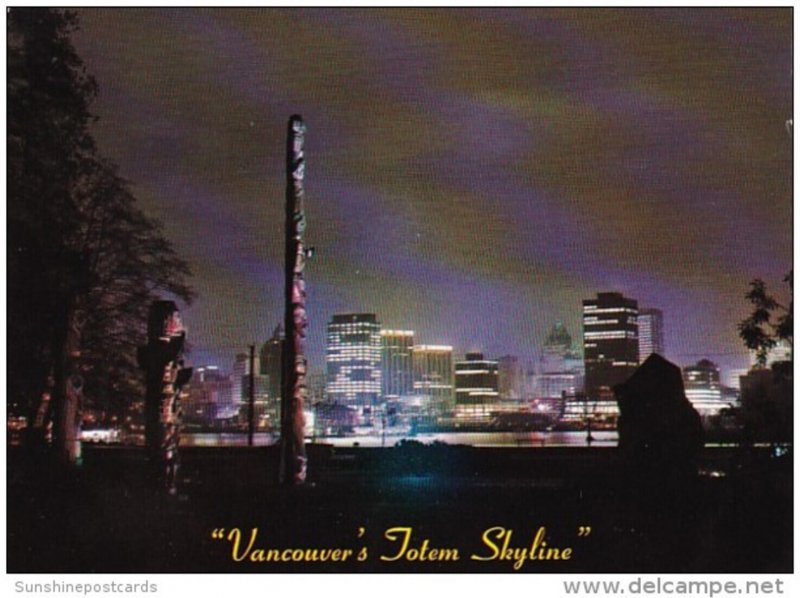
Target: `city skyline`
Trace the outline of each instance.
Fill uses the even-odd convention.
[[[558,320],[542,326],[540,337],[542,345],[530,345],[530,352],[518,355],[505,352],[501,349],[499,353],[486,353],[490,357],[496,360],[505,357],[512,357],[521,361],[520,367],[528,367],[538,371],[542,366],[540,362],[548,347],[547,333],[551,333],[554,326],[564,326],[562,320]],[[235,370],[238,358],[244,355],[250,344],[254,344],[257,352],[265,350],[267,345],[274,340],[275,330],[272,335],[264,341],[257,339],[252,343],[246,343],[235,347],[237,352],[230,362],[220,361],[201,362],[192,360],[197,366],[221,368],[222,371]],[[454,357],[465,358],[470,353],[484,353],[477,341],[468,344],[468,348],[453,346],[443,341],[431,338],[422,331],[422,345],[449,346],[452,350]],[[705,359],[721,365],[716,359],[723,356],[722,364],[729,353],[721,354],[701,353],[683,354],[684,358],[676,360],[676,365],[682,368],[693,366],[698,360]],[[724,366],[720,368],[728,373],[745,371],[755,364],[755,352],[745,350],[743,355],[736,355],[748,363],[748,367]],[[380,315],[370,311],[366,312],[376,316],[377,322],[381,328],[381,334],[397,332],[417,337],[421,331],[409,330],[402,331],[389,329],[380,319]],[[577,340],[573,341],[571,347],[577,352],[575,357],[584,360],[584,347],[582,339],[583,326],[574,335]],[[768,360],[782,359],[787,350],[782,343],[770,352]],[[317,368],[312,370],[312,375],[325,376],[326,360],[324,356],[322,362],[313,365]],[[328,317],[328,324],[334,316],[353,315],[351,311],[344,313],[332,314]],[[663,311],[656,308],[644,308],[645,312],[658,312],[663,318]],[[657,352],[663,356],[671,356],[667,350]],[[573,330],[563,328],[572,337]],[[640,362],[644,361],[648,354],[640,357]],[[614,290],[602,294],[615,294]],[[256,361],[260,363],[260,359],[257,355]]]
[[[452,346],[415,343],[416,331],[384,329],[375,313],[335,314],[328,324],[326,359],[327,378],[306,408],[313,432],[338,436],[357,427],[360,431],[390,428],[393,434],[420,428],[443,430],[464,428],[489,430],[502,425],[541,426],[543,421],[569,427],[575,425],[586,409],[585,397],[591,399],[594,413],[605,426],[619,415],[611,390],[642,362],[637,348],[642,347],[635,319],[638,308],[635,300],[616,293],[599,293],[596,298],[584,300],[584,331],[585,357],[575,351],[576,346],[562,323],[557,322],[551,330],[540,362],[529,373],[532,383],[524,386],[517,356],[488,357],[479,352],[468,352],[461,358],[454,355]],[[228,420],[225,425],[241,423],[243,414],[230,406],[247,404],[245,374],[227,376],[215,366],[197,368],[200,385],[191,387],[192,400],[189,409],[195,425],[214,425],[213,420]],[[686,397],[701,417],[718,418],[723,411],[739,404],[738,380],[733,389],[721,384],[720,367],[706,358],[681,368]],[[272,411],[279,401],[280,363],[269,358],[277,368],[264,379],[265,365],[256,361],[256,398],[262,414],[259,426],[272,431],[277,417]],[[280,345],[280,328],[276,328],[272,338],[263,345],[261,355]],[[247,355],[241,354],[234,367],[247,364]],[[211,372],[211,387],[204,384],[203,372]],[[644,308],[645,315],[662,314],[658,309]],[[218,385],[227,380],[227,395]],[[322,408],[319,425],[315,413]],[[241,391],[234,388],[241,380]]]
[[[301,10],[84,9],[74,44],[99,83],[94,132],[101,150],[117,163],[146,211],[162,220],[169,237],[194,268],[197,303],[182,310],[190,334],[193,362],[226,365],[251,342],[264,343],[282,314],[283,136],[286,116],[299,111],[307,121],[307,242],[318,250],[306,271],[310,325],[308,351],[312,373],[324,370],[325,326],[334,312],[375,312],[386,326],[426,332],[425,341],[452,345],[457,353],[535,356],[553,321],[562,320],[575,338],[580,337],[581,300],[612,289],[664,311],[667,357],[685,366],[707,356],[726,370],[747,365],[748,357],[735,328],[749,308],[743,296],[751,279],[761,277],[774,289],[791,264],[791,140],[784,125],[791,116],[791,9],[715,9]]]
[[[332,349],[331,342],[331,325],[336,326],[340,321],[367,316],[376,335],[380,340],[380,363],[378,364],[377,345],[370,350],[375,352],[371,367],[381,372],[381,397],[396,397],[411,394],[412,378],[399,382],[397,378],[404,375],[400,372],[411,368],[411,355],[414,349],[423,350],[430,348],[445,349],[451,353],[454,359],[469,360],[471,355],[483,353],[475,350],[458,351],[454,347],[428,339],[417,343],[420,331],[386,329],[380,319],[379,315],[372,313],[344,313],[332,315],[328,322],[328,343],[326,347],[327,356],[322,369],[327,369],[332,350],[335,358],[341,347],[341,341],[337,340]],[[549,374],[565,375],[573,372],[579,362],[582,377],[585,357],[583,341],[575,342],[561,321],[557,321],[550,328],[549,337],[536,355],[486,355],[487,359],[501,364],[505,361],[507,367],[515,369],[506,375],[522,378],[525,370],[536,377],[545,377]],[[280,376],[279,365],[273,355],[268,358],[271,365],[265,366],[265,355],[283,342],[283,330],[279,325],[268,340],[261,344],[254,344],[256,354],[255,363],[260,375],[268,374],[272,380]],[[230,368],[225,364],[213,363],[196,363],[195,367],[201,370],[205,368],[236,377],[243,377],[249,371],[246,352],[237,353]],[[786,359],[792,350],[784,343],[780,343],[767,354],[767,365]],[[691,369],[700,361],[711,362],[719,366],[714,360],[706,356],[677,364],[682,370]],[[664,314],[656,308],[643,308],[638,315],[652,316],[655,311],[661,318]],[[553,335],[558,332],[565,335],[569,342],[562,347],[560,338],[553,340]],[[749,368],[729,369],[728,375],[746,374]],[[545,394],[537,395],[538,390],[526,393],[528,398],[549,396]],[[325,379],[328,375],[323,371],[312,375]],[[751,365],[755,365],[755,352],[750,352]],[[640,352],[639,363],[643,362],[650,353],[643,356]],[[271,390],[270,396],[278,396],[278,391]],[[728,387],[738,389],[738,381]],[[548,352],[554,350],[558,353],[555,357]],[[388,382],[385,372],[394,382]],[[617,293],[598,293],[609,296]],[[597,298],[584,301],[593,302]],[[639,337],[639,347],[643,346]]]

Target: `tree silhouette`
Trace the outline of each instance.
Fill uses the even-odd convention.
[[[31,423],[44,393],[51,394],[55,419],[64,400],[66,378],[79,375],[86,399],[121,405],[141,393],[134,348],[143,342],[148,304],[163,292],[188,302],[193,294],[186,282],[190,268],[176,254],[157,223],[139,210],[128,183],[119,176],[116,166],[100,156],[88,127],[96,119],[89,110],[98,88],[70,41],[70,35],[78,26],[77,16],[70,11],[33,8],[11,8],[8,12],[8,134],[7,139],[8,161],[8,406],[11,413],[28,414]]]
[[[758,364],[763,367],[766,363],[768,353],[781,341],[793,342],[793,271],[790,271],[782,280],[789,286],[790,300],[788,306],[783,305],[777,301],[773,295],[768,294],[764,281],[760,279],[753,280],[750,284],[750,291],[744,296],[753,306],[753,311],[749,317],[740,322],[738,329],[740,336],[748,348],[755,351]]]
[[[765,370],[769,351],[782,342],[793,343],[793,272],[789,271],[782,281],[788,285],[789,295],[788,305],[784,305],[768,292],[765,283],[759,279],[753,280],[745,297],[754,306],[751,315],[739,324],[739,333],[746,346],[755,352],[757,364],[762,368],[751,372],[742,379],[742,396],[741,419],[744,426],[745,438],[749,441],[771,442],[776,443],[791,441],[793,433],[793,360],[779,361],[772,364],[771,370]]]

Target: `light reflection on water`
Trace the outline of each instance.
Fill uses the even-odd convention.
[[[308,441],[340,447],[351,447],[355,446],[368,447],[390,447],[402,440],[414,441],[426,444],[440,442],[450,445],[468,445],[485,447],[587,447],[586,432],[451,432],[418,434],[412,437],[371,435],[360,435],[341,437],[317,437]],[[181,435],[181,446],[208,447],[231,446],[248,446],[247,434],[215,433],[193,433]],[[618,436],[616,431],[593,431],[591,447],[617,446]],[[277,436],[267,433],[254,434],[254,445],[259,446],[267,446],[277,442]]]

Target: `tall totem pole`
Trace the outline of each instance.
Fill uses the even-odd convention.
[[[176,304],[171,301],[154,301],[150,308],[148,318],[148,345],[139,348],[138,355],[139,365],[146,373],[145,422],[146,449],[157,480],[169,494],[177,494],[177,475],[179,464],[179,441],[181,412],[180,405],[181,389],[191,377],[192,368],[184,368],[182,357],[186,334]]]
[[[300,115],[293,115],[288,122],[285,251],[285,325],[286,335],[282,358],[281,442],[280,482],[288,485],[304,483],[306,476],[307,461],[304,444],[304,422],[303,408],[307,396],[305,344],[307,326],[305,281],[303,275],[306,260],[310,254],[303,244],[303,235],[306,225],[304,209],[304,146],[305,126]]]

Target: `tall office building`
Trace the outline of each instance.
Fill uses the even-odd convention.
[[[724,385],[738,392],[740,389],[740,378],[749,374],[750,368],[735,368],[727,371],[726,375],[722,377]]]
[[[315,404],[324,401],[326,397],[326,374],[323,372],[316,372],[311,374],[307,377],[308,383],[308,391],[311,404]]]
[[[238,402],[247,401],[248,395],[248,386],[242,382],[250,373],[250,362],[248,353],[238,353],[235,358],[232,370],[233,390],[233,401]],[[257,373],[259,370],[258,356],[256,354],[254,371]]]
[[[638,313],[637,319],[639,344],[639,362],[643,363],[651,354],[655,353],[664,356],[663,314],[661,310],[653,308],[641,308]]]
[[[279,396],[272,396],[270,392],[270,377],[261,374],[260,356],[257,352],[254,356],[253,378],[252,378],[255,409],[256,427],[262,427],[266,426],[277,427],[279,424],[280,400]],[[231,377],[234,400],[238,405],[240,419],[243,423],[247,423],[251,379],[250,374],[250,363],[249,354],[245,353],[236,354]]]
[[[638,306],[637,301],[624,297],[620,292],[598,293],[596,299],[583,300],[583,326],[585,374],[585,392],[591,398],[610,398],[613,386],[625,382],[637,368],[639,363],[638,328],[637,324]]]
[[[413,390],[413,376],[411,358],[411,350],[414,343],[414,332],[405,330],[381,330],[380,334],[381,340],[381,372],[382,394],[383,398],[389,397],[394,398],[405,397],[411,394]]]
[[[276,430],[280,428],[280,414],[281,404],[280,397],[271,395],[270,386],[271,380],[269,376],[257,374],[252,377],[254,406],[254,422],[257,429],[269,429]],[[249,415],[249,399],[251,378],[250,380],[249,372],[241,378],[241,384],[243,399],[239,409],[240,421],[247,424]]]
[[[547,337],[544,342],[538,368],[539,373],[554,372],[564,372],[567,368],[566,361],[573,351],[573,344],[571,336],[561,321],[557,321],[550,330]]]
[[[501,400],[514,400],[523,398],[524,377],[523,368],[516,356],[506,355],[498,359],[498,386],[499,396]]]
[[[281,397],[282,371],[282,354],[285,337],[282,326],[278,325],[275,329],[272,336],[262,347],[260,351],[260,374],[263,376],[268,376],[268,391],[271,398],[278,399]]]
[[[561,399],[565,394],[572,396],[583,391],[584,366],[582,354],[574,346],[571,336],[561,321],[557,321],[551,329],[544,343],[538,366],[538,372],[535,377],[534,396],[539,399]]]
[[[732,406],[732,401],[724,401],[720,380],[720,371],[717,365],[709,360],[703,359],[694,365],[683,368],[683,375],[685,394],[688,399],[701,416],[714,415],[724,408]]]
[[[421,402],[421,412],[433,420],[437,420],[449,415],[454,408],[452,347],[441,345],[414,345],[412,351],[413,393]]]
[[[209,365],[196,368],[193,376],[192,383],[189,387],[186,399],[182,406],[186,422],[192,424],[209,424],[215,420],[235,418],[238,414],[239,404],[234,400],[233,389],[233,382],[230,376],[226,375],[216,366]]]
[[[371,406],[378,402],[381,391],[381,347],[380,326],[374,313],[334,315],[327,328],[326,366],[327,374],[327,399],[362,407]]]
[[[457,421],[468,423],[488,423],[492,409],[496,407],[499,400],[498,369],[498,362],[494,360],[488,360],[480,353],[467,353],[464,360],[455,363],[455,415]]]

